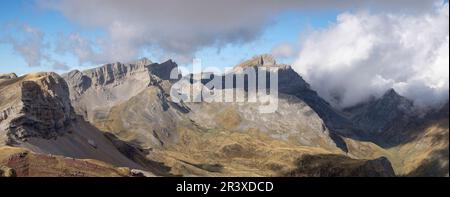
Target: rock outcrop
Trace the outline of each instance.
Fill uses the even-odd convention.
[[[0,177],[16,177],[17,175],[15,170],[6,166],[0,166]]]
[[[54,73],[38,73],[24,76],[12,84],[1,89],[6,92],[18,90],[11,95],[4,94],[2,97],[16,97],[11,100],[6,99],[2,100],[10,103],[2,103],[3,106],[9,106],[0,109],[1,118],[0,127],[11,140],[18,140],[23,141],[30,137],[39,137],[49,139],[63,134],[71,129],[71,123],[75,118],[75,114],[71,106],[68,89],[67,85],[63,79]]]
[[[3,80],[17,78],[17,75],[14,73],[9,73],[7,74],[0,74],[0,81]]]

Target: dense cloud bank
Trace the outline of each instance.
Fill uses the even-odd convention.
[[[438,5],[435,9],[419,14],[388,14],[361,12],[340,14],[337,18],[337,22],[325,29],[315,31],[306,36],[294,67],[312,86],[323,97],[335,105],[341,107],[347,107],[357,104],[374,96],[379,97],[388,89],[393,88],[402,95],[414,100],[417,106],[431,106],[447,101],[449,86],[449,10],[448,3]]]

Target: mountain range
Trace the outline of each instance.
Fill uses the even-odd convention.
[[[161,63],[155,63],[145,58],[129,63],[112,63],[84,71],[75,70],[60,76],[55,73],[35,73],[18,76],[14,74],[0,74],[0,175],[5,176],[302,176],[449,176],[448,162],[449,104],[427,109],[416,108],[412,101],[400,95],[393,89],[387,91],[384,95],[345,109],[338,109],[319,96],[302,77],[288,65],[278,64],[270,55],[261,55],[236,65],[232,72],[221,75],[211,75],[210,79],[200,81],[202,87],[215,78],[225,79],[229,75],[235,76],[249,68],[274,67],[278,75],[278,109],[272,113],[257,113],[261,103],[219,102],[175,102],[170,93],[171,87],[181,79],[170,79],[170,73],[179,66],[171,60]],[[226,92],[241,92],[245,95],[247,89],[215,87]],[[189,86],[193,81],[181,85]]]

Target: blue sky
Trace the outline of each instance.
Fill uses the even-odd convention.
[[[56,61],[64,63],[72,69],[84,69],[96,66],[94,62],[78,62],[77,57],[73,54],[62,54],[54,52],[59,35],[78,33],[88,40],[92,40],[105,35],[105,29],[97,28],[85,27],[74,22],[67,18],[63,13],[53,10],[45,9],[33,0],[7,0],[2,2],[0,9],[0,26],[2,29],[0,34],[1,40],[8,36],[20,40],[21,36],[20,28],[16,26],[27,25],[44,33],[44,42],[50,46],[44,50],[52,60],[42,60],[40,66],[29,66],[22,55],[15,51],[10,42],[0,42],[0,73],[5,73],[14,72],[20,74],[39,71],[46,71],[67,72],[67,70],[54,70],[52,61]],[[270,18],[270,21],[263,28],[261,33],[249,41],[243,42],[234,42],[226,43],[220,46],[211,45],[202,47],[193,52],[195,58],[201,58],[204,66],[217,66],[222,68],[228,66],[232,66],[243,60],[259,54],[270,53],[273,47],[281,43],[292,43],[293,47],[299,42],[299,38],[302,33],[311,28],[315,29],[324,27],[331,23],[333,23],[338,12],[329,10],[321,12],[309,13],[285,10]],[[137,60],[141,56],[147,56],[154,61],[164,61],[164,59],[155,57],[152,50],[148,49],[139,54],[136,58]],[[292,63],[292,58],[280,58],[279,62]],[[149,48],[156,48],[150,44]]]
[[[82,70],[117,61],[128,62],[147,57],[154,62],[161,62],[171,59],[189,69],[194,58],[201,59],[203,68],[216,67],[223,69],[260,54],[273,54],[278,62],[289,64],[326,100],[338,106],[351,106],[374,96],[380,96],[390,88],[424,106],[431,105],[448,100],[449,74],[448,0],[367,0],[363,1],[345,0],[300,1],[292,0],[141,0],[3,0],[0,9],[0,73],[14,72],[20,75],[32,72],[49,71],[64,73],[74,69]]]

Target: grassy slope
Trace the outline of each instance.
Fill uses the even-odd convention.
[[[349,155],[356,158],[373,159],[381,156],[385,156],[390,160],[397,175],[404,176],[424,176],[428,175],[435,176],[439,176],[448,175],[448,159],[449,143],[448,139],[449,131],[448,119],[444,119],[431,123],[423,128],[422,134],[414,140],[388,149],[384,149],[371,142],[363,142],[350,139],[345,139],[346,142],[349,148]],[[446,169],[446,173],[442,172]],[[429,163],[435,163],[432,165]],[[441,172],[435,172],[439,170]]]

